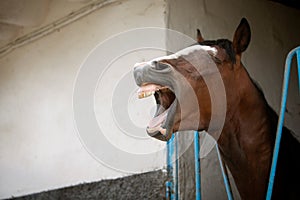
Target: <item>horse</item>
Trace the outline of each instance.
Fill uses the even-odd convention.
[[[225,89],[225,100],[222,105],[226,109],[222,126],[219,130],[220,134],[217,140],[222,158],[229,169],[233,177],[241,198],[247,200],[254,200],[265,199],[267,190],[277,126],[278,117],[276,113],[268,104],[261,89],[250,76],[241,60],[242,54],[248,47],[251,37],[250,25],[246,19],[242,18],[236,30],[232,41],[227,39],[209,40],[204,40],[199,29],[197,32],[197,43],[171,55],[157,58],[149,61],[135,64],[133,72],[135,81],[139,88],[138,97],[143,98],[154,95],[157,105],[157,111],[146,129],[148,134],[157,139],[165,141],[169,140],[174,132],[188,130],[205,131],[209,134],[214,135],[216,130],[209,129],[210,122],[216,117],[213,113],[212,106],[214,99],[211,99],[210,91],[206,82],[214,77],[214,75],[219,74]],[[300,199],[300,159],[296,156],[300,155],[300,144],[285,126],[283,130],[272,199]]]

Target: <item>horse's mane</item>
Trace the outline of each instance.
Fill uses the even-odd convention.
[[[200,45],[214,46],[218,46],[226,51],[227,54],[232,62],[234,63],[236,62],[234,49],[233,48],[232,43],[230,40],[226,39],[220,39],[216,40],[207,40],[197,43]],[[248,74],[249,77],[257,90],[262,98],[264,99],[267,104],[268,104],[267,102],[264,94],[262,88],[257,81],[256,81]]]

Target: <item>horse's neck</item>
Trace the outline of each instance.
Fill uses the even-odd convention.
[[[265,139],[261,136],[266,135],[270,135],[270,132],[273,131],[274,121],[276,127],[276,120],[277,116],[272,110],[267,103],[262,93],[253,82],[244,68],[240,69],[235,78],[234,85],[234,94],[227,94],[228,98],[227,114],[225,123],[224,134],[222,134],[226,136],[230,133],[231,137],[233,133],[233,135],[240,136],[239,141],[242,145],[244,141],[248,145],[251,138],[256,138],[254,137],[260,136],[260,140]],[[247,140],[245,141],[242,140],[247,138]],[[254,143],[252,146],[256,144]]]
[[[237,76],[239,87],[237,95],[232,97],[236,103],[230,107],[227,113],[227,118],[220,138],[218,142],[223,156],[226,163],[229,167],[232,173],[242,198],[251,197],[259,200],[267,187],[267,181],[271,159],[273,144],[272,146],[273,140],[272,135],[274,114],[262,95],[248,76],[248,74],[245,69]]]

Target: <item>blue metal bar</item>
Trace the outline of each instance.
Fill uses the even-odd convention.
[[[228,178],[226,174],[223,166],[223,162],[219,151],[218,144],[216,144],[216,149],[219,162],[223,178],[226,191],[228,199],[229,200],[233,200],[233,198],[231,188],[229,183]]]
[[[178,200],[179,200],[179,165],[178,148],[178,132],[176,132],[174,138],[175,136],[174,140],[175,146],[175,173],[174,177],[175,185],[174,184],[175,188],[174,188],[175,190],[175,199]]]
[[[195,173],[196,191],[196,200],[201,200],[201,181],[200,170],[201,172],[200,163],[200,150],[199,139],[199,135],[198,131],[195,131],[194,134],[194,149],[195,167]]]
[[[170,200],[172,197],[171,198],[172,194],[171,196],[172,192],[172,182],[171,181],[167,181],[165,184],[166,188],[166,200]]]
[[[168,180],[166,183],[166,199],[169,200],[178,200],[178,191],[176,188],[176,187],[178,188],[178,178],[175,177],[178,176],[178,166],[175,166],[175,175],[174,172],[174,166],[173,168],[174,162],[174,155],[176,154],[176,150],[173,149],[176,148],[175,143],[175,134],[173,134],[170,140],[167,141],[167,172]]]
[[[296,49],[297,59],[298,73],[298,88],[300,92],[300,47],[299,47],[297,48]]]
[[[300,47],[298,47],[290,51],[290,52],[287,57],[285,65],[284,79],[283,83],[282,92],[281,106],[276,135],[275,145],[274,149],[272,162],[270,175],[267,193],[266,200],[270,200],[272,196],[272,192],[273,188],[277,162],[280,145],[281,138],[282,134],[282,129],[284,121],[284,117],[286,106],[287,97],[288,89],[288,85],[290,76],[290,72],[292,59],[295,54],[296,50],[298,52],[300,51]],[[299,74],[299,64],[298,66],[298,76]],[[299,63],[299,56],[298,58],[298,65]]]
[[[173,200],[174,198],[174,192],[173,188],[174,184],[173,181],[173,164],[172,159],[174,152],[173,144],[174,136],[175,135],[173,135],[170,140],[167,141],[167,173],[168,181],[166,183],[166,199],[169,200]]]

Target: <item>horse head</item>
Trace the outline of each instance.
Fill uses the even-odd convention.
[[[236,77],[239,69],[243,67],[241,63],[241,55],[246,49],[250,41],[250,27],[246,19],[243,18],[236,30],[234,35],[233,42],[226,39],[213,40],[207,41],[203,39],[198,29],[198,43],[173,54],[168,56],[161,57],[145,62],[136,64],[134,70],[134,75],[136,83],[140,88],[138,97],[142,98],[154,95],[157,105],[157,110],[155,116],[149,123],[147,129],[147,133],[151,136],[161,140],[168,140],[174,132],[184,130],[206,130],[207,132],[212,116],[212,101],[210,91],[207,85],[207,81],[216,75],[221,75],[226,92],[227,99],[223,103],[226,108],[227,104],[226,101],[231,102],[236,101],[238,91],[234,90],[233,84],[236,84]],[[230,107],[235,105],[228,104]]]

